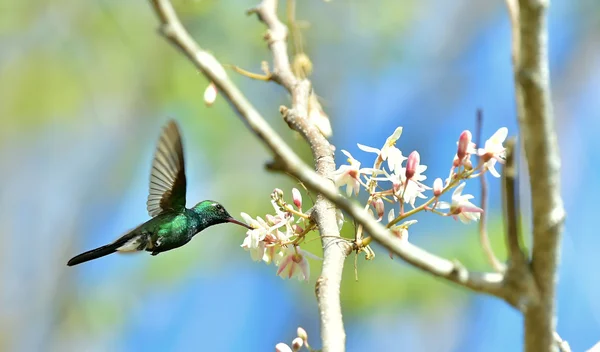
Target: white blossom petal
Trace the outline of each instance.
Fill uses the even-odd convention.
[[[363,151],[371,153],[380,154],[380,150],[376,148],[360,144],[361,143],[357,143],[358,148],[362,150]]]

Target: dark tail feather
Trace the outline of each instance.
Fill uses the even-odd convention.
[[[122,244],[122,243],[117,242],[107,245],[85,252],[78,255],[69,260],[67,264],[68,266],[72,266],[86,262],[92,260],[114,253]]]

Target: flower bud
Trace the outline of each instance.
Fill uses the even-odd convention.
[[[414,175],[420,163],[420,156],[418,152],[414,151],[409,155],[406,166],[406,171],[405,175],[407,180],[411,179]]]
[[[452,167],[452,169],[459,167],[461,165],[461,161],[456,154],[453,160]]]
[[[275,351],[278,352],[293,352],[292,350],[287,344],[283,343],[278,343],[275,347]]]
[[[299,336],[292,341],[292,350],[295,352],[299,351],[303,346],[304,345],[304,341]]]
[[[375,200],[373,203],[375,209],[377,213],[378,219],[379,222],[383,217],[384,215],[385,207],[384,202],[382,198],[379,197],[375,199]]]
[[[463,160],[463,162],[462,163],[465,169],[465,170],[469,171],[473,169],[473,167],[472,163],[468,157],[467,159]]]
[[[307,333],[302,327],[298,327],[297,332],[297,336],[303,340],[306,341],[308,338]]]
[[[444,186],[443,187],[443,182],[441,178],[436,178],[433,184],[433,189],[434,195],[435,197],[439,197],[441,194],[443,190]]]
[[[457,152],[457,156],[460,161],[461,161],[466,157],[469,146],[471,144],[472,136],[471,132],[467,130],[464,130],[460,135],[458,143]]]
[[[211,82],[204,92],[204,100],[205,104],[209,107],[212,106],[216,99],[217,95],[217,89],[214,83],[212,82]]]
[[[277,188],[272,192],[271,196],[272,200],[277,201],[282,199],[283,197],[283,192],[281,189]]]
[[[302,198],[301,194],[298,189],[294,188],[293,187],[292,192],[293,201],[296,207],[300,210],[302,207]]]

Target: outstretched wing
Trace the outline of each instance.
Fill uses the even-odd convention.
[[[175,121],[171,120],[164,128],[157,147],[153,161],[150,179],[149,194],[147,202],[147,209],[150,216],[153,217],[165,211],[176,211],[184,208],[186,201],[186,181],[183,150],[181,138],[178,127]]]

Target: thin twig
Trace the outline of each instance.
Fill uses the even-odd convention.
[[[520,216],[518,192],[518,184],[516,167],[515,148],[516,141],[512,138],[506,142],[506,162],[503,174],[504,215],[506,230],[506,244],[510,265],[523,265],[527,260],[522,248],[522,244],[520,228]]]
[[[494,252],[490,243],[487,227],[488,196],[488,190],[486,177],[486,173],[482,173],[480,177],[481,187],[481,207],[483,210],[480,217],[479,224],[479,228],[480,242],[485,255],[493,269],[498,272],[504,272],[506,268],[504,264],[499,261]],[[482,140],[483,114],[481,109],[477,109],[476,133],[475,142],[477,146],[481,146]]]

